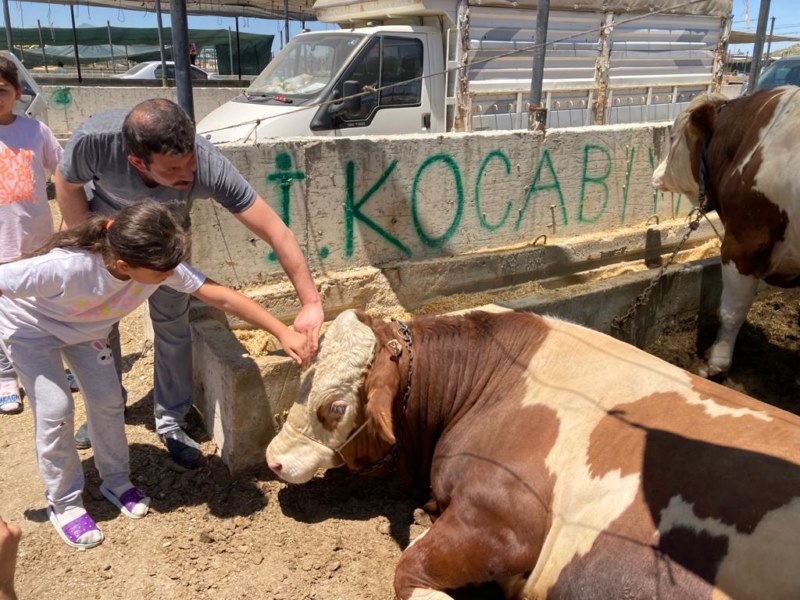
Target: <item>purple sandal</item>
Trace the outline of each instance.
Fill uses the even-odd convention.
[[[102,532],[89,514],[85,513],[81,516],[62,526],[52,507],[48,507],[47,512],[48,516],[56,531],[65,543],[73,548],[84,549],[92,548],[102,543],[104,538]],[[86,532],[96,531],[100,533],[100,539],[95,541],[83,542],[78,541]]]
[[[100,485],[100,490],[104,497],[117,507],[126,516],[133,519],[138,519],[144,517],[147,513],[149,509],[150,498],[147,496],[136,487],[132,487],[125,491],[118,498],[104,483]]]

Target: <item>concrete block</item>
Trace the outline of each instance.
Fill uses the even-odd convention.
[[[191,322],[193,336],[195,405],[203,417],[206,431],[220,449],[222,459],[233,475],[237,475],[249,468],[263,463],[267,444],[277,430],[276,417],[290,406],[296,396],[300,370],[288,357],[272,356],[254,358],[249,356],[230,330],[216,319],[202,318]]]

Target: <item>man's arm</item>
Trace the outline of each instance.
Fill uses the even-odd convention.
[[[83,183],[72,183],[66,180],[61,173],[60,169],[56,169],[54,176],[54,181],[56,194],[56,198],[62,217],[62,230],[71,227],[85,221],[88,216],[88,203],[86,194]]]
[[[301,302],[302,308],[294,321],[295,330],[305,334],[308,338],[312,354],[317,351],[319,334],[324,318],[321,300],[304,257],[294,235],[274,211],[258,194],[254,203],[247,209],[235,215],[246,227],[270,245],[275,253],[280,263],[293,285]]]

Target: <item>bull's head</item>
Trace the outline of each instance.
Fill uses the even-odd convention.
[[[389,325],[353,311],[345,311],[334,320],[323,337],[318,356],[302,377],[298,397],[289,412],[286,423],[267,448],[267,461],[270,468],[283,479],[292,483],[303,483],[312,478],[317,470],[347,465],[353,468],[379,460],[395,442],[392,421],[392,407],[400,387],[400,379],[397,342],[388,342],[393,339]]]
[[[671,129],[667,155],[655,170],[652,177],[652,185],[658,190],[686,194],[693,202],[697,197],[699,190],[699,177],[700,161],[704,146],[713,129],[717,107],[727,102],[727,98],[720,94],[701,94],[693,99],[677,117]]]

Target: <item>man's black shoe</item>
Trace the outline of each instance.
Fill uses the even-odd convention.
[[[163,434],[159,434],[159,438],[166,445],[172,459],[178,466],[188,469],[194,469],[199,466],[201,455],[199,444],[186,434],[182,429],[179,428]]]
[[[91,448],[91,442],[88,431],[88,422],[84,421],[77,431],[74,436],[75,444],[76,448],[82,450]]]

